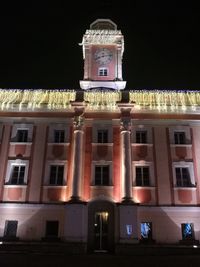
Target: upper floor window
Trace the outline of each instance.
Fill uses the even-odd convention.
[[[65,137],[65,131],[63,130],[54,130],[54,143],[64,143]]]
[[[147,143],[147,131],[136,131],[136,143]]]
[[[50,168],[50,177],[49,184],[52,185],[63,185],[63,181],[64,169],[64,165],[51,165]]]
[[[188,187],[192,185],[190,177],[190,173],[188,168],[186,167],[177,167],[175,168],[176,178],[176,185],[182,187]]]
[[[185,132],[184,132],[176,131],[178,132],[174,132],[174,140],[175,144],[186,144],[186,137]]]
[[[98,76],[108,76],[108,69],[106,68],[102,68],[104,67],[98,69]]]
[[[10,179],[8,183],[12,185],[21,185],[25,183],[24,179],[25,175],[25,170],[26,166],[24,165],[16,165],[12,166],[12,167]]]
[[[149,166],[137,166],[136,169],[136,186],[149,186],[150,184]]]
[[[26,129],[18,129],[17,132],[17,136],[16,141],[19,142],[27,142],[28,140],[28,130]]]
[[[109,179],[110,181],[110,172],[109,167],[111,166],[107,165],[96,165],[95,168],[95,185],[108,185],[110,184]]]
[[[97,133],[97,142],[100,143],[108,143],[108,130],[98,130]]]

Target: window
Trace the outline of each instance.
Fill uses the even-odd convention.
[[[13,165],[12,167],[10,179],[8,183],[12,185],[21,185],[25,183],[24,180],[25,174],[25,170],[26,166],[24,165]]]
[[[108,69],[106,68],[99,68],[98,72],[98,76],[108,76]]]
[[[58,237],[58,233],[59,223],[58,221],[46,221],[46,228],[45,237],[49,238],[53,238]]]
[[[136,169],[136,186],[148,186],[150,185],[149,172],[149,167],[147,166],[137,166]]]
[[[50,185],[62,185],[63,183],[63,182],[64,166],[62,165],[51,165],[50,168],[50,182],[49,180]]]
[[[187,167],[177,167],[175,168],[176,178],[176,185],[179,187],[190,187],[192,184],[190,179],[190,175],[189,170]]]
[[[97,135],[97,142],[100,143],[108,143],[108,130],[98,130]]]
[[[141,238],[143,240],[148,240],[152,239],[152,223],[150,222],[143,222],[140,224]]]
[[[26,130],[18,129],[17,132],[17,140],[15,141],[20,142],[27,142],[28,140],[28,130]]]
[[[103,166],[98,165],[96,166],[95,167],[95,185],[109,185],[109,165],[101,165]]]
[[[147,143],[147,131],[136,131],[136,143]]]
[[[191,223],[183,223],[182,225],[181,223],[182,235],[182,239],[185,240],[190,239],[194,239],[194,237],[193,224]]]
[[[7,238],[16,238],[17,231],[18,221],[14,220],[7,220],[5,223],[4,237]]]
[[[65,135],[65,131],[63,130],[54,130],[54,143],[64,143]]]
[[[175,144],[186,144],[186,139],[185,132],[174,132],[174,140]]]

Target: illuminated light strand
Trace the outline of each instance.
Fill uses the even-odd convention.
[[[85,92],[84,95],[84,101],[88,102],[88,108],[94,110],[115,110],[117,107],[116,103],[121,100],[121,92],[106,92],[98,91],[95,91],[91,92]]]
[[[76,92],[73,90],[24,90],[14,89],[10,90],[0,89],[0,106],[1,110],[10,109],[11,109],[19,105],[19,110],[26,106],[29,110],[30,109],[40,108],[46,105],[49,109],[69,108],[70,106],[70,101],[75,101],[76,96]]]
[[[129,94],[129,101],[135,103],[139,109],[142,107],[150,107],[148,108],[152,109],[167,110],[165,109],[169,108],[172,110],[176,110],[182,108],[180,109],[185,110],[188,108],[186,107],[190,107],[194,110],[196,110],[196,106],[200,106],[200,91],[154,91],[140,90],[136,90],[134,91],[130,91]]]

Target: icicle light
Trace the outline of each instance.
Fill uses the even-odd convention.
[[[88,102],[88,108],[94,110],[115,110],[117,107],[116,103],[121,100],[121,92],[97,91],[91,91],[89,92],[85,92],[84,95],[84,101]]]
[[[1,110],[10,109],[19,107],[19,109],[25,108],[32,109],[46,107],[49,109],[53,109],[68,108],[70,107],[70,101],[74,101],[76,96],[75,90],[28,90],[10,89],[4,90],[6,89],[0,89],[0,106]]]
[[[129,94],[129,98],[130,102],[134,102],[138,107],[138,108],[143,107],[149,107],[150,109],[154,109],[165,110],[169,108],[169,109],[174,110],[179,109],[186,110],[189,106],[192,110],[196,110],[196,107],[200,106],[200,91],[156,91],[140,90],[136,90],[134,91],[130,91]]]

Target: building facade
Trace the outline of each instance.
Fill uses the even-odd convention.
[[[80,246],[86,251],[115,251],[126,245],[136,245],[141,243],[172,244],[197,244],[200,238],[200,93],[196,91],[146,91],[128,90],[122,76],[122,60],[124,49],[124,40],[121,31],[117,29],[117,25],[108,19],[98,19],[92,23],[83,36],[82,43],[84,66],[84,76],[79,90],[0,90],[0,235],[2,242],[15,241],[58,241]]]

